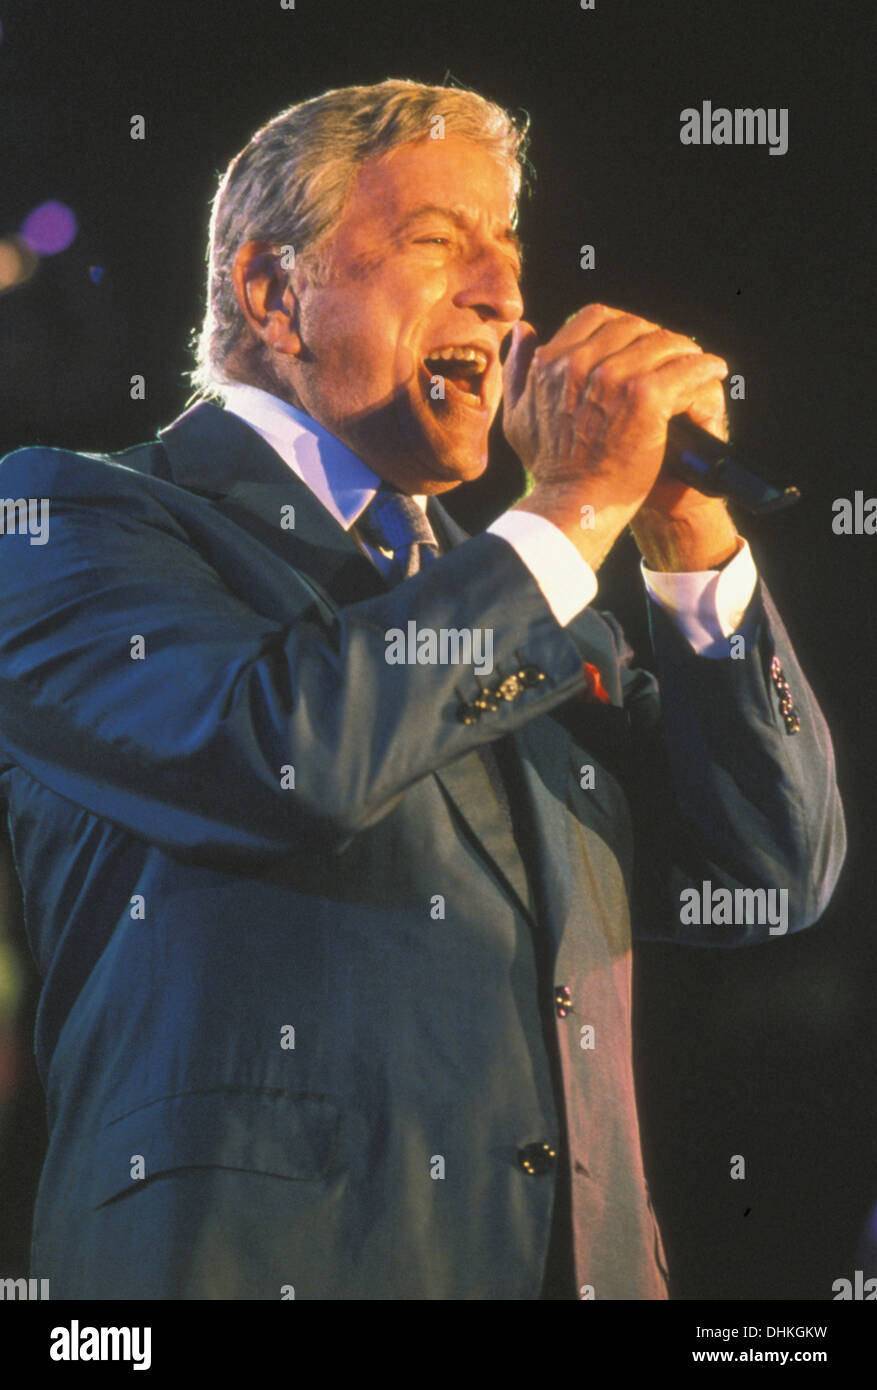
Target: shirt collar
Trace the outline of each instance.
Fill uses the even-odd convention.
[[[250,384],[234,383],[223,387],[224,407],[250,425],[277,453],[292,470],[309,488],[345,530],[349,530],[372,500],[381,481],[380,477],[342,442],[312,417],[271,393]],[[414,496],[413,500],[425,510],[426,496]]]

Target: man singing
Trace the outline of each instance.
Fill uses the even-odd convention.
[[[10,532],[0,539],[0,768],[30,942],[44,981],[35,1039],[51,1134],[34,1220],[32,1270],[59,1299],[665,1299],[665,1258],[642,1165],[632,1070],[630,991],[633,937],[727,947],[767,941],[815,922],[831,897],[846,847],[829,734],[772,602],[724,505],[659,475],[674,414],[723,435],[725,361],[634,313],[590,304],[541,347],[523,317],[516,217],[525,133],[499,108],[469,91],[393,81],[329,92],[279,114],[232,161],[213,203],[207,308],[196,377],[203,398],[152,441],[110,458],[34,447],[7,456],[0,471],[4,496],[48,499],[48,543]],[[505,434],[533,479],[532,491],[478,536],[466,537],[437,499],[486,469],[489,427],[503,398]],[[629,526],[641,551],[657,678],[635,667],[617,621],[593,608],[598,565]],[[691,893],[726,894],[735,911],[691,918]],[[786,904],[783,924],[754,909],[771,895]]]

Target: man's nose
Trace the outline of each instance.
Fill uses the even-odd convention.
[[[497,320],[512,325],[522,317],[524,307],[517,273],[509,262],[507,255],[487,250],[467,262],[461,273],[461,286],[455,297],[457,306],[473,308],[486,320]]]

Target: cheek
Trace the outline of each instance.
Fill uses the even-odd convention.
[[[361,299],[352,299],[347,296],[330,296],[321,303],[319,313],[312,316],[309,322],[303,322],[304,342],[312,360],[311,374],[324,398],[338,401],[363,398],[358,386],[372,379],[375,359],[374,335],[370,332],[367,307]]]
[[[405,383],[416,382],[422,352],[442,329],[440,307],[449,292],[447,271],[423,267],[403,278],[384,279],[377,276],[336,291],[326,290],[303,324],[306,343],[328,379],[322,384],[332,395],[357,393],[357,387],[369,383],[377,393]]]

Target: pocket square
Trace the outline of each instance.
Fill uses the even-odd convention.
[[[589,702],[610,703],[610,697],[603,685],[599,669],[590,662],[583,662],[583,668],[587,684],[581,698]]]

